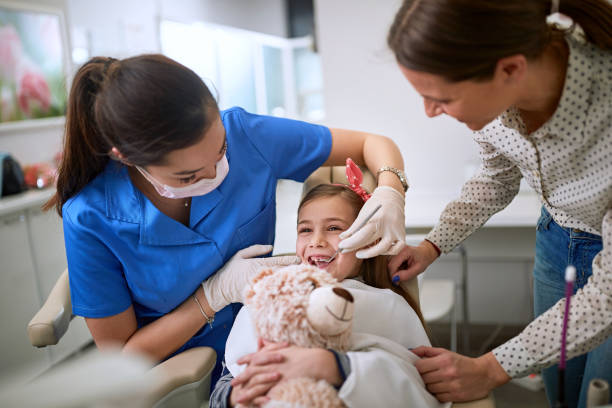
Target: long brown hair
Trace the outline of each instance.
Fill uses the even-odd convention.
[[[388,256],[378,256],[373,258],[364,259],[360,271],[360,275],[366,284],[370,286],[382,289],[389,289],[404,298],[416,313],[424,327],[426,327],[419,303],[398,285],[393,285],[387,270],[388,260]],[[327,184],[321,184],[316,186],[306,193],[302,199],[298,207],[298,213],[305,204],[319,198],[339,196],[352,206],[355,218],[364,204],[363,199],[355,192],[343,185]]]
[[[551,0],[404,0],[389,30],[387,41],[398,62],[408,69],[439,75],[450,81],[477,80],[487,79],[492,76],[498,59],[521,53],[528,59],[538,58],[553,38],[560,37],[561,31],[545,22],[551,10]],[[582,28],[588,40],[603,49],[612,49],[612,6],[605,0],[560,0],[559,12],[569,17]]]
[[[56,193],[44,206],[45,210],[55,207],[61,217],[63,204],[103,171],[108,162],[111,148],[115,146],[129,163],[143,167],[153,164],[162,164],[168,153],[174,150],[191,146],[200,140],[219,112],[215,99],[201,79],[190,69],[162,55],[150,54],[119,60],[103,57],[94,57],[79,68],[73,81],[68,101],[64,139],[63,157],[59,166]]]

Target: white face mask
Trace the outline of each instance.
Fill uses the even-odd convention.
[[[212,179],[207,179],[205,178],[184,187],[172,187],[159,182],[143,168],[136,166],[138,170],[153,186],[157,192],[159,194],[164,197],[176,199],[198,196],[205,195],[218,187],[223,182],[229,171],[229,165],[225,154],[222,159],[216,163],[216,176]]]

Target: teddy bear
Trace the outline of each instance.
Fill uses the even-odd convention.
[[[253,278],[252,283],[245,296],[245,302],[249,307],[255,330],[258,337],[274,342],[283,342],[302,347],[317,347],[342,351],[347,351],[351,343],[351,337],[354,306],[353,296],[345,289],[328,273],[311,265],[302,264],[273,269],[264,269]],[[267,395],[271,400],[264,405],[267,408],[286,407],[325,407],[333,408],[345,407],[335,388],[322,379],[318,381],[304,377],[281,382],[272,388]]]

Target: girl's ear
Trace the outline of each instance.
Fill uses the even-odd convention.
[[[257,348],[259,352],[265,345],[265,344],[264,340],[260,337],[258,337],[257,342]]]

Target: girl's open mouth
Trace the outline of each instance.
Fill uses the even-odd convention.
[[[334,258],[331,262],[327,262],[330,256],[314,255],[308,257],[308,263],[317,267],[321,269],[326,269],[329,265],[335,261],[335,259]]]

